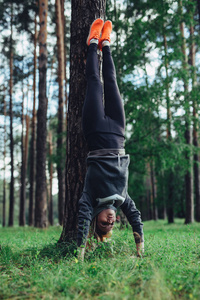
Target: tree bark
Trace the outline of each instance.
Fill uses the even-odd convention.
[[[14,223],[14,176],[14,156],[13,151],[14,153],[13,133],[13,102],[12,98],[13,90],[13,4],[11,4],[11,25],[10,44],[10,78],[9,85],[10,91],[9,89],[10,105],[10,151],[10,155],[11,159],[10,163],[11,167],[11,171],[10,190],[10,198],[9,217],[9,221],[8,225],[13,227]]]
[[[173,182],[174,174],[171,170],[167,170],[165,173],[165,177],[167,182],[167,193],[166,191],[167,197],[167,214],[168,222],[169,224],[174,223],[174,196],[173,198],[174,192],[174,186]]]
[[[36,171],[36,188],[35,211],[35,226],[40,228],[47,227],[47,202],[46,179],[46,144],[47,130],[46,126],[47,108],[46,85],[47,59],[47,44],[46,46],[47,38],[47,23],[48,1],[46,0],[39,0],[39,16],[40,22],[39,45],[40,50],[39,55],[39,105],[37,115],[37,148]]]
[[[20,205],[19,210],[20,208],[19,215],[19,226],[25,226],[25,169],[24,150],[24,84],[22,80],[22,107],[21,122],[22,126],[21,141],[21,177],[20,196]]]
[[[70,63],[70,87],[68,111],[67,144],[66,178],[66,195],[64,221],[63,230],[59,241],[71,241],[76,239],[78,223],[78,201],[82,193],[86,169],[86,161],[87,147],[83,136],[81,122],[82,112],[82,108],[85,96],[86,88],[85,68],[86,64],[86,56],[87,50],[86,41],[91,23],[98,17],[104,17],[105,13],[105,0],[99,0],[95,1],[91,0],[84,0],[80,2],[79,0],[73,0],[72,5],[71,32]]]
[[[53,168],[52,157],[53,151],[52,138],[52,134],[53,133],[49,132],[49,204],[48,202],[49,222],[52,227],[54,223],[53,216],[53,198],[52,193],[53,175]]]
[[[198,138],[199,140],[198,133],[199,129],[198,122],[198,106],[196,96],[197,80],[196,76],[195,61],[195,46],[194,27],[194,9],[190,11],[190,41],[191,39],[190,54],[191,73],[192,81],[192,89],[193,111],[193,138],[194,152],[195,152],[193,157],[194,165],[194,187],[196,204],[195,209],[195,217],[197,222],[200,222],[200,182],[199,161],[199,145]]]
[[[36,168],[35,164],[36,156],[36,110],[35,106],[36,102],[36,80],[37,60],[37,56],[36,52],[37,46],[37,13],[35,13],[35,23],[34,44],[34,61],[33,82],[33,108],[32,113],[31,132],[31,136],[30,157],[30,180],[29,201],[29,226],[33,226],[34,224],[34,208],[35,188],[35,180]]]
[[[185,176],[186,199],[186,215],[185,222],[186,224],[191,223],[193,222],[194,216],[193,218],[194,213],[193,204],[193,179],[192,164],[191,143],[192,145],[190,122],[191,124],[190,118],[191,120],[189,106],[190,108],[190,103],[188,103],[189,99],[188,92],[188,63],[186,51],[186,44],[184,32],[184,23],[182,19],[183,18],[182,13],[183,8],[182,7],[182,0],[179,0],[179,9],[181,20],[180,25],[180,29],[182,41],[181,47],[182,51],[182,66],[185,71],[185,76],[183,79],[184,85],[184,89],[185,111],[185,139],[186,143],[189,147],[187,152],[186,153],[186,159],[188,163],[188,169]]]
[[[150,168],[150,164],[148,161],[147,165],[147,169],[146,184],[146,202],[147,216],[147,220],[152,220],[153,216],[151,201],[152,197],[151,192],[151,185]]]
[[[64,147],[63,137],[64,119],[64,114],[63,110],[64,106],[64,81],[65,73],[64,68],[65,70],[64,47],[64,32],[62,15],[61,10],[62,12],[62,5],[61,0],[56,0],[56,19],[57,41],[57,46],[58,68],[58,72],[59,94],[58,117],[57,140],[57,162],[58,184],[58,214],[59,224],[62,225],[63,223],[64,204],[65,192],[65,164],[63,147]]]
[[[152,160],[151,159],[150,166],[150,170],[151,186],[151,200],[153,211],[153,220],[157,220],[158,218],[158,214],[157,207],[155,202],[156,196],[156,186],[155,177],[154,164]]]
[[[26,123],[26,127],[25,142],[24,147],[25,145],[24,154],[24,175],[25,173],[24,183],[25,187],[24,188],[25,192],[24,190],[25,207],[26,209],[26,181],[27,167],[28,161],[29,139],[29,131],[30,123],[30,119],[28,114],[27,113],[25,119]],[[25,224],[26,222],[26,212],[24,208],[24,214]]]
[[[163,38],[164,42],[165,62],[166,82],[166,90],[167,110],[167,139],[170,143],[172,137],[171,136],[171,109],[169,91],[169,85],[168,62],[168,54],[167,41],[165,31],[165,27],[163,24]],[[167,172],[168,185],[167,196],[168,194],[167,201],[167,211],[168,223],[174,223],[174,212],[173,193],[174,189],[173,184],[173,182],[171,178],[173,178],[173,172],[174,171],[170,170]]]
[[[3,203],[2,220],[2,226],[5,227],[6,225],[6,98],[5,91],[6,93],[6,89],[4,86],[4,95],[3,99],[4,105],[4,147],[3,156],[4,164],[3,169],[4,173],[3,184]]]
[[[67,127],[67,112],[68,108],[67,107],[68,103],[67,86],[68,83],[67,76],[66,68],[67,64],[67,47],[66,34],[65,29],[66,31],[66,21],[64,11],[65,13],[65,0],[60,0],[61,12],[61,17],[63,32],[64,50],[64,96],[65,104],[65,114],[64,119],[65,119],[64,123],[64,128],[63,130],[65,131]],[[65,202],[65,199],[64,200]]]

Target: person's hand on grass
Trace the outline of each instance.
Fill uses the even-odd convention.
[[[136,245],[137,253],[137,257],[143,257],[144,253],[144,242],[140,242],[142,243],[137,243]]]
[[[85,247],[79,247],[77,250],[77,257],[78,261],[82,261],[83,263],[84,259],[85,251]]]

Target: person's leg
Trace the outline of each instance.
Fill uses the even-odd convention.
[[[99,36],[101,31],[101,24],[98,24],[98,21],[103,21],[100,19],[96,19],[98,20],[94,21],[91,27],[87,43],[89,46],[86,65],[87,88],[85,102],[84,102],[82,119],[83,125],[83,130],[85,135],[91,131],[91,128],[96,128],[97,124],[99,124],[103,119],[105,114],[103,104],[103,92],[102,85],[100,80],[98,60],[97,54],[98,36],[96,32],[97,30],[95,27],[95,35],[91,33],[93,28],[93,24],[99,26]],[[102,25],[103,27],[103,22]]]
[[[110,35],[112,31],[112,22],[110,21],[106,21],[103,28],[102,32],[102,36],[99,42],[99,46],[101,50],[102,48],[103,54],[103,71],[104,85],[105,107],[105,114],[115,121],[118,121],[118,125],[120,125],[120,127],[125,127],[125,118],[124,109],[122,101],[118,87],[116,79],[116,72],[109,45],[110,43]]]
[[[116,79],[116,75],[114,63],[111,54],[110,47],[105,45],[102,49],[103,53],[103,71],[104,85],[105,107],[105,114],[111,118],[112,119],[117,121],[120,126],[125,127],[125,116],[123,104],[119,90]]]

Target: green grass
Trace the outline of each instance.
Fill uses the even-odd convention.
[[[176,224],[169,225],[164,221],[149,221],[144,223],[145,241],[145,256],[141,259],[135,257],[135,247],[131,229],[120,230],[116,228],[110,241],[102,244],[93,251],[87,253],[84,263],[78,262],[71,249],[56,244],[62,230],[59,226],[43,230],[32,228],[0,228],[0,299],[117,299],[152,299],[156,300],[175,299],[200,299],[200,224],[184,225],[182,220],[176,220]]]

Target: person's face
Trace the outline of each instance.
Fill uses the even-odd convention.
[[[114,210],[110,209],[106,209],[99,213],[99,214],[97,218],[97,225],[99,229],[103,232],[107,233],[107,232],[111,231],[114,225],[114,223],[116,220],[116,214]]]

